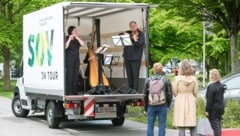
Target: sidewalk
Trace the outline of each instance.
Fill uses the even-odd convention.
[[[240,128],[225,128],[223,129],[222,130],[222,136],[240,136]],[[168,129],[166,131],[166,136],[178,136],[178,130]],[[186,136],[190,136],[189,130],[186,130]],[[202,135],[197,135],[200,136],[204,136]]]
[[[225,128],[223,129],[222,130],[222,136],[240,136],[240,128]],[[178,130],[168,129],[166,131],[166,136],[178,136]],[[190,136],[189,130],[186,130],[186,136]],[[197,135],[200,136],[204,136],[202,135]]]

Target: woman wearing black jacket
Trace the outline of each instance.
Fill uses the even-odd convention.
[[[68,95],[72,95],[77,94],[77,87],[79,71],[80,62],[79,55],[79,48],[84,45],[84,41],[80,38],[78,34],[77,29],[75,26],[69,26],[68,29],[68,36],[66,37],[65,48],[65,53],[66,71],[66,94]]]
[[[214,132],[214,136],[221,136],[221,120],[222,116],[224,113],[224,94],[225,86],[222,84],[220,82],[221,77],[219,71],[216,69],[211,69],[209,73],[209,78],[210,82],[207,88],[206,99],[206,115],[208,118],[212,128]]]

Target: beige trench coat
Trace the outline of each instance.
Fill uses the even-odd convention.
[[[175,97],[174,108],[173,125],[179,127],[189,127],[196,126],[196,98],[198,90],[198,82],[195,76],[184,76],[180,75],[175,77],[173,82],[172,85],[173,90],[173,94]]]

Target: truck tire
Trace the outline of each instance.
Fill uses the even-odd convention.
[[[53,102],[49,102],[47,106],[46,115],[46,117],[49,128],[59,128],[59,125],[61,121],[61,118],[59,117],[55,117],[56,112],[55,114],[56,111],[57,113],[57,107],[55,103]]]
[[[124,117],[120,117],[120,118],[111,119],[113,125],[116,126],[122,126],[124,124],[125,118]]]
[[[13,98],[11,106],[13,114],[17,117],[25,117],[29,114],[29,110],[22,109],[22,107],[19,96],[14,96],[14,98]]]

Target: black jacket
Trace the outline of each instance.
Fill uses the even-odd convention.
[[[124,59],[129,60],[141,60],[144,46],[145,42],[145,38],[143,32],[142,33],[139,29],[138,31],[139,35],[139,38],[137,42],[133,41],[133,40],[131,37],[131,40],[133,44],[132,46],[124,46],[124,50],[123,55]],[[128,32],[132,38],[132,36],[131,35],[131,31],[127,31],[127,34]]]
[[[81,45],[80,44],[78,41],[79,40],[73,39],[75,40],[71,40],[69,47],[65,50],[66,59],[69,60],[69,59],[71,60],[75,59],[73,60],[78,60],[79,62],[79,49]],[[70,37],[68,35],[65,40],[66,40]]]
[[[210,113],[209,114],[209,118],[214,117],[214,118],[217,117],[217,118],[221,117],[224,113],[224,97],[225,85],[220,83],[219,81],[212,83],[207,87],[206,98],[206,112]]]
[[[155,80],[156,79],[160,79],[162,76],[162,79],[164,83],[166,98],[166,103],[163,105],[166,105],[168,107],[170,106],[172,99],[172,88],[170,80],[164,76],[162,75],[156,74],[152,76],[153,77],[148,78],[145,80],[144,91],[144,110],[147,111],[148,103],[149,105],[148,101],[149,89],[148,91],[149,87],[149,83],[151,79],[151,78]]]

